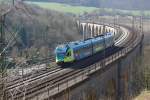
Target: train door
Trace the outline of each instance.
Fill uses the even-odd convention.
[[[72,49],[69,48],[66,53],[66,55],[64,59],[64,62],[73,62],[74,61],[73,52],[72,54]]]

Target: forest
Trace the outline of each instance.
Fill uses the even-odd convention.
[[[18,57],[24,57],[29,59],[37,56],[41,58],[54,54],[54,50],[57,45],[61,43],[65,43],[67,41],[77,40],[81,38],[81,36],[78,31],[75,18],[65,14],[55,11],[50,10],[46,10],[36,6],[32,6],[21,3],[17,3],[15,7],[6,17],[5,27],[6,38],[6,42],[9,46],[9,49],[7,49],[7,54],[14,58],[14,59]],[[4,8],[8,9],[9,8],[8,6],[4,4],[0,4],[0,8]]]

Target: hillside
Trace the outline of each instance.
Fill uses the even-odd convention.
[[[10,54],[12,57],[23,56],[30,58],[37,55],[41,57],[50,55],[54,53],[54,50],[58,43],[62,43],[66,41],[70,41],[77,40],[81,38],[81,36],[78,32],[75,19],[72,17],[68,15],[63,14],[55,11],[46,10],[35,6],[26,5],[22,3],[18,3],[16,7],[6,16],[6,25],[7,27],[5,31],[6,31],[6,39],[9,44],[10,40],[16,36],[16,37],[13,43],[9,49],[10,53]],[[0,8],[7,7],[6,5],[0,5]]]
[[[130,9],[134,10],[138,9],[139,10],[150,10],[150,5],[149,7],[150,1],[150,0],[42,0],[43,3],[43,1],[49,2],[53,2],[64,3],[74,5],[79,5],[86,6],[97,7],[104,8],[102,7],[107,8],[112,8],[119,9],[132,10]],[[28,1],[41,1],[41,0],[25,0]]]
[[[80,14],[84,14],[86,12],[90,13],[96,10],[98,10],[98,8],[94,7],[79,6],[72,6],[68,4],[55,3],[51,2],[27,2],[25,3],[36,5],[40,7],[48,9],[57,11],[62,12],[73,14],[79,15]]]

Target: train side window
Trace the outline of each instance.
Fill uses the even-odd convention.
[[[74,53],[76,57],[78,54],[78,50],[74,50],[76,51]]]

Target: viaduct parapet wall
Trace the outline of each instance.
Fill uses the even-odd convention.
[[[67,89],[59,94],[52,97],[51,98],[51,99],[58,100],[101,100],[128,100],[132,99],[133,94],[134,96],[135,91],[140,89],[140,86],[138,89],[138,85],[141,83],[137,83],[136,75],[139,75],[139,70],[142,70],[141,65],[143,41],[143,35],[138,33],[136,33],[136,38],[134,42],[130,44],[131,45],[127,47],[123,50],[118,53],[118,55],[123,55],[123,56],[116,59],[114,58],[117,58],[117,55],[115,56],[112,55],[113,62],[112,63],[104,64],[100,63],[100,65],[96,64],[95,65],[95,70],[98,66],[102,66],[103,67],[99,70],[91,74],[89,74],[87,79],[72,87]],[[117,32],[117,30],[112,30],[112,32]]]

